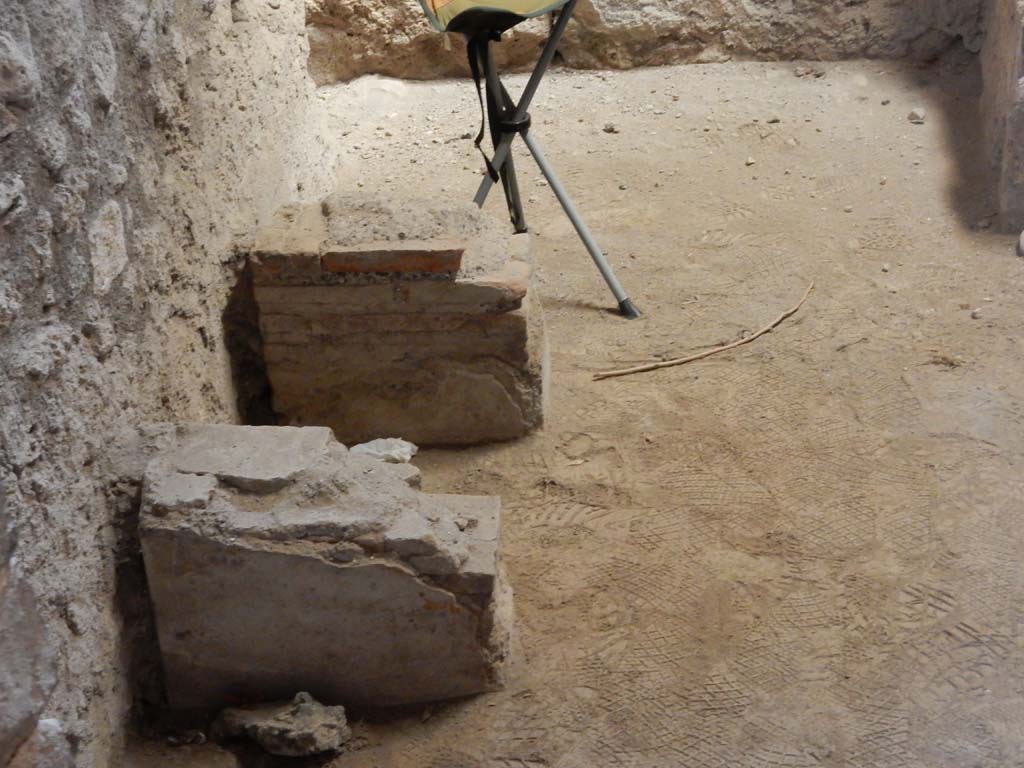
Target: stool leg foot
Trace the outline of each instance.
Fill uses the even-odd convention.
[[[642,316],[642,314],[639,309],[635,306],[631,300],[627,298],[619,303],[619,311],[622,316],[628,319],[636,319]]]

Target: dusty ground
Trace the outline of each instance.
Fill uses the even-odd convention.
[[[370,749],[337,760],[336,766],[427,768],[649,766],[1014,766],[1024,764],[1024,528],[1020,523],[1024,493],[1024,360],[1020,346],[1024,262],[1014,254],[1012,238],[975,230],[988,210],[971,192],[970,118],[975,85],[969,68],[951,62],[926,72],[883,63],[821,65],[824,77],[796,77],[793,65],[714,65],[603,74],[555,73],[535,105],[536,131],[646,316],[628,323],[607,312],[611,298],[527,157],[520,160],[538,252],[554,369],[546,430],[530,439],[500,447],[424,453],[419,460],[431,489],[501,494],[504,502],[505,557],[516,592],[524,662],[510,689],[369,731]],[[345,172],[360,175],[366,188],[416,185],[424,195],[472,196],[479,162],[460,133],[475,129],[477,104],[468,83],[412,85],[368,80],[322,91],[357,146]],[[812,279],[818,286],[801,312],[777,331],[740,350],[681,368],[597,383],[593,371],[735,340],[792,306]],[[906,120],[916,105],[928,110],[924,126]]]
[[[825,76],[795,77],[793,65],[713,65],[603,75],[556,72],[541,91],[535,128],[646,316],[632,323],[607,313],[611,298],[525,156],[520,162],[539,248],[540,284],[552,348],[551,406],[545,431],[513,445],[421,454],[428,489],[501,494],[504,502],[505,556],[516,593],[524,662],[509,690],[362,730],[370,746],[331,765],[391,768],[666,766],[1018,766],[1024,764],[1024,530],[1019,521],[1024,493],[1024,365],[1019,342],[1024,262],[1014,255],[1012,238],[975,230],[988,209],[972,192],[969,122],[975,85],[967,67],[950,63],[926,72],[878,62],[821,66]],[[462,135],[479,119],[471,85],[366,81],[320,91],[354,149],[344,172],[367,189],[416,186],[424,196],[471,196],[479,161]],[[818,285],[802,311],[775,332],[740,350],[681,368],[603,382],[591,381],[594,370],[697,350],[748,334],[793,304],[812,280]],[[906,120],[916,105],[928,110],[924,126]]]

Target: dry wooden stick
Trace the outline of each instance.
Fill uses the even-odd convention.
[[[774,321],[752,335],[741,340],[687,357],[673,359],[651,363],[625,369],[606,371],[594,374],[594,380],[600,380],[656,370],[685,364],[736,348],[749,343],[772,330],[797,312],[805,302],[814,287],[814,282],[811,282],[799,303],[781,315]]]

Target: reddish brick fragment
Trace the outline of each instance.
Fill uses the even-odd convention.
[[[441,241],[396,241],[387,243],[375,243],[331,251],[324,254],[321,259],[323,271],[331,273],[413,273],[419,272],[438,273],[457,272],[460,268],[465,247],[456,243]]]

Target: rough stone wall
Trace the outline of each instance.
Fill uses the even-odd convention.
[[[124,429],[147,420],[232,420],[236,406],[220,319],[235,275],[230,243],[265,212],[277,195],[322,194],[334,162],[295,126],[316,126],[316,100],[306,74],[304,10],[299,0],[4,0],[0,5],[0,367],[0,476],[7,507],[0,566],[0,766],[21,746],[21,765],[58,733],[83,767],[116,765],[132,694],[125,670],[132,650],[124,635],[123,610],[140,597],[130,532],[137,489],[109,468],[108,451]]]
[[[829,60],[860,57],[932,59],[960,38],[973,50],[978,49],[978,0],[863,0],[857,3],[846,0],[663,0],[642,5],[628,0],[583,0],[563,49],[563,57],[571,66],[619,68],[687,61],[722,61],[732,58]]]
[[[469,73],[464,44],[459,36],[450,36],[447,41],[430,26],[417,0],[373,0],[369,2],[354,0],[307,0],[307,26],[311,51],[309,61],[311,75],[318,84],[337,82],[372,73],[415,79],[428,79]],[[503,68],[521,68],[536,59],[538,50],[545,40],[549,24],[545,18],[521,25],[506,36],[504,43],[495,50],[496,59]]]
[[[559,53],[570,66],[585,68],[623,68],[671,63],[726,60],[732,58],[828,60],[861,57],[934,59],[958,39],[975,52],[980,44],[980,0],[658,0],[641,3],[631,0],[582,0]],[[311,46],[310,69],[318,84],[348,79],[368,72],[420,79],[465,73],[461,46],[446,52],[441,36],[430,29],[416,0],[307,0]],[[546,30],[538,20],[501,46],[507,67],[531,62]]]
[[[1024,229],[1024,86],[1022,82],[1024,63],[1024,3],[1019,0],[988,0],[985,19],[986,35],[981,55],[981,64],[984,83],[981,112],[995,182],[1001,224],[1004,229]]]

